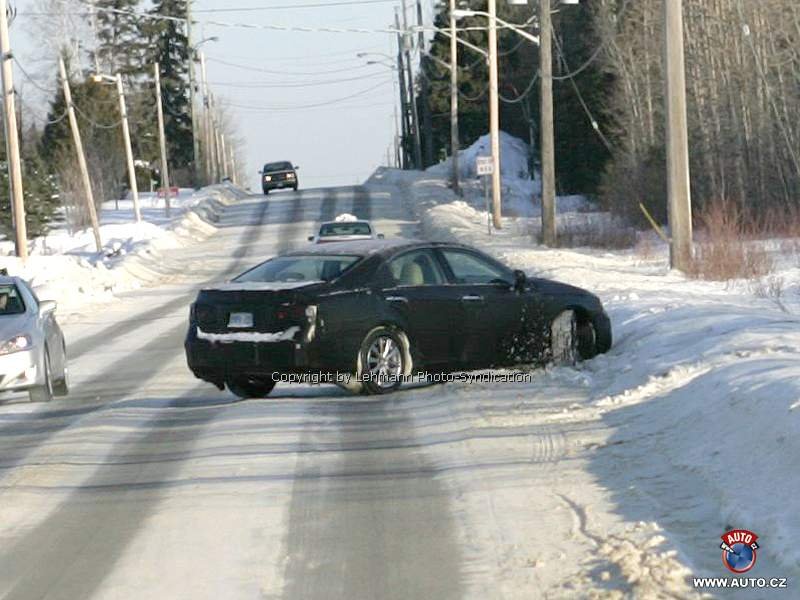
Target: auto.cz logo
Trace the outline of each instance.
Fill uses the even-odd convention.
[[[735,574],[742,574],[751,570],[756,563],[757,555],[756,551],[760,547],[757,543],[758,536],[754,533],[750,531],[742,529],[735,529],[727,532],[721,536],[722,540],[720,547],[722,550],[722,561],[726,568]]]

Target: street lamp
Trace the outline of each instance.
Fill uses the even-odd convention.
[[[357,56],[361,58],[372,55],[385,57],[385,60],[370,60],[365,63],[368,65],[372,65],[381,66],[395,72],[399,71],[398,66],[391,63],[387,63],[386,60],[394,60],[390,55],[382,53],[378,53],[360,52]],[[396,102],[393,102],[393,119],[395,131],[394,142],[398,165],[400,164],[399,154],[400,132],[397,106]],[[393,78],[393,88],[396,93],[397,90],[397,83]]]
[[[129,186],[131,191],[133,202],[135,219],[137,223],[142,221],[139,200],[138,187],[136,177],[135,166],[132,151],[127,111],[121,74],[117,73],[116,77],[97,73],[92,76],[92,80],[97,83],[107,82],[116,84],[119,100],[119,104],[122,123],[123,136],[126,152],[127,164],[129,179]]]

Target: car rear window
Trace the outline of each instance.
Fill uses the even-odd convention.
[[[288,170],[293,170],[293,165],[289,162],[276,162],[274,163],[269,163],[264,166],[263,171],[268,172]]]
[[[21,314],[25,312],[25,306],[18,289],[14,284],[4,284],[0,286],[0,316],[7,315]]]
[[[327,223],[320,226],[319,237],[345,236],[350,235],[371,235],[372,232],[369,224],[365,222],[338,222],[334,223]]]
[[[314,281],[330,281],[338,277],[359,261],[363,257],[350,255],[294,255],[273,258],[257,266],[234,279],[235,282],[291,282]]]

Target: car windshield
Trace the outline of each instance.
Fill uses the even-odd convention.
[[[334,223],[325,223],[320,227],[319,236],[322,237],[360,235],[371,235],[372,231],[368,222],[336,222]]]
[[[314,281],[330,281],[339,276],[360,260],[361,256],[343,255],[303,255],[299,256],[288,256],[278,257],[267,261],[246,272],[235,279],[234,282],[291,282]]]
[[[293,170],[293,165],[289,162],[284,161],[280,162],[269,163],[264,166],[263,171],[266,172],[282,171],[287,170]]]
[[[25,312],[25,307],[16,285],[6,284],[4,285],[0,285],[0,316],[20,314]]]

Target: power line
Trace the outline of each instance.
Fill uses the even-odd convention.
[[[539,80],[539,74],[538,69],[524,91],[515,98],[507,98],[499,93],[499,97],[502,102],[509,104],[519,103],[526,99],[531,92],[533,91],[535,83]]]
[[[583,97],[573,77],[570,77],[569,80],[577,96],[579,101],[591,124],[593,129],[601,139],[603,143],[610,152],[612,150],[612,146],[600,129],[598,121],[594,117]],[[554,35],[553,36],[557,53],[565,66],[569,67],[558,36]]]
[[[344,78],[340,79],[300,83],[298,82],[209,82],[210,85],[226,87],[233,87],[253,89],[261,89],[266,88],[279,89],[296,88],[313,87],[359,81],[384,76],[384,72],[378,72],[358,77]]]
[[[234,103],[225,103],[228,106],[250,110],[273,112],[283,112],[321,107],[335,104],[357,97],[365,95],[386,85],[393,83],[390,81],[384,81],[376,85],[347,96],[342,97],[323,102],[303,105],[281,106],[262,106],[242,105]]]
[[[393,3],[397,0],[347,0],[343,1],[324,3],[315,3],[292,5],[249,7],[212,9],[196,9],[192,11],[195,13],[214,13],[237,12],[255,12],[273,10],[285,10],[296,9],[319,8],[360,5],[358,6]]]
[[[21,73],[34,87],[43,92],[52,95],[54,95],[58,92],[54,89],[46,88],[37,82],[24,68],[17,58],[12,56],[12,58]]]
[[[297,71],[274,70],[261,67],[250,66],[227,61],[210,57],[207,57],[206,60],[227,66],[255,72],[260,72],[270,74],[293,76],[307,76],[333,74],[347,72],[352,72],[353,70],[366,68],[373,65],[361,64],[345,68],[336,69],[321,71],[309,71],[305,72]]]

